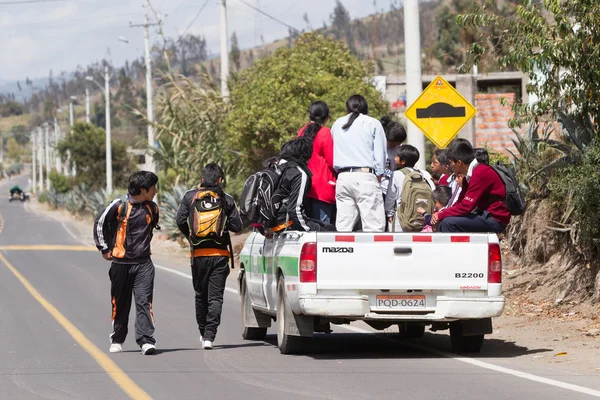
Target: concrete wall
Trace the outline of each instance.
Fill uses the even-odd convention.
[[[510,139],[514,134],[508,126],[508,121],[514,116],[509,105],[515,101],[515,93],[497,94],[480,94],[475,95],[475,106],[477,109],[477,121],[475,135],[475,147],[482,147],[486,146],[497,152],[508,154],[506,149],[516,152],[515,146]],[[502,105],[500,100],[503,96],[508,102],[508,105]]]

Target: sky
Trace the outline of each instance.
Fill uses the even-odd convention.
[[[79,65],[84,66],[110,55],[113,65],[119,66],[144,54],[143,28],[129,28],[130,21],[136,24],[143,23],[144,13],[153,13],[144,6],[147,0],[67,0],[44,3],[32,3],[10,4],[26,0],[0,0],[0,77],[1,82],[47,77],[51,68],[55,77],[62,71],[73,71]],[[288,28],[258,13],[243,3],[244,1],[258,7],[267,13],[300,30],[308,28],[302,17],[307,13],[311,26],[318,29],[325,22],[330,23],[329,17],[335,5],[335,0],[227,0],[229,36],[235,31],[241,48],[250,48],[261,44],[261,34],[267,43],[288,36]],[[152,5],[164,18],[164,31],[166,37],[176,37],[186,32],[205,36],[210,53],[220,53],[220,0],[151,0]],[[391,0],[341,0],[353,18],[359,18],[383,10],[389,10]],[[150,32],[153,43],[159,40],[154,27]],[[120,42],[119,37],[128,38],[128,43]],[[206,2],[204,9],[198,13]]]

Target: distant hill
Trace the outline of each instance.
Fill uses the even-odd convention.
[[[31,80],[32,85],[27,85],[24,80],[19,81],[11,80],[0,79],[0,95],[5,95],[14,94],[15,100],[19,102],[23,102],[29,100],[32,96],[35,91],[41,90],[45,89],[48,85],[48,77],[44,78],[36,78]]]

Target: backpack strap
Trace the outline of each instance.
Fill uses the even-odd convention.
[[[231,262],[231,269],[235,269],[234,253],[233,251],[232,244],[231,240],[230,233],[227,231],[225,235],[226,236],[227,244],[229,249]]]
[[[119,226],[120,228],[120,226],[127,216],[128,206],[128,195],[124,195],[120,197],[121,204],[120,209],[120,211],[118,215]]]
[[[400,170],[405,176],[410,178],[413,179],[413,174],[417,174],[420,178],[421,180],[425,180],[425,179],[421,171],[417,169],[413,168],[412,170],[407,167],[405,167]]]

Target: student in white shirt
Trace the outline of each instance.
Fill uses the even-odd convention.
[[[389,223],[394,223],[394,232],[402,232],[398,219],[394,217],[400,204],[404,182],[405,174],[401,169],[407,169],[410,171],[416,171],[420,173],[433,191],[435,187],[430,174],[426,171],[418,170],[415,166],[419,159],[420,155],[419,151],[413,146],[405,144],[398,148],[397,154],[395,158],[396,170],[390,183],[385,201],[385,212]]]
[[[359,95],[352,95],[346,103],[347,115],[335,121],[331,129],[334,145],[334,167],[338,173],[338,179],[336,185],[336,200],[337,206],[336,227],[339,232],[351,232],[360,217],[363,232],[383,232],[385,228],[385,217],[383,199],[380,182],[384,173],[386,156],[386,138],[382,125],[378,120],[368,116],[368,104],[365,98]]]

